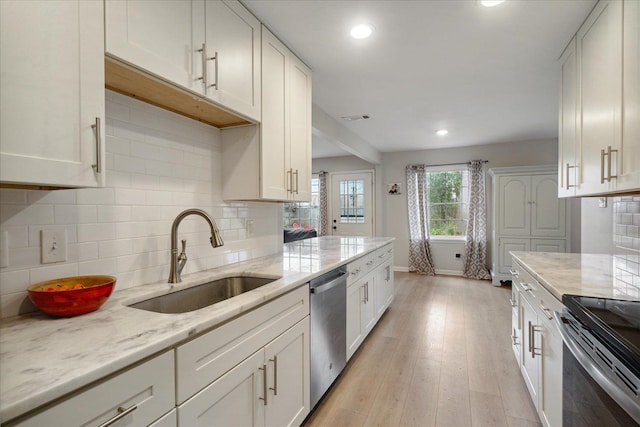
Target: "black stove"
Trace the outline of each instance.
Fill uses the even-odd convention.
[[[631,301],[592,297],[564,295],[562,301],[573,316],[595,335],[599,337],[602,343],[612,352],[623,361],[628,368],[640,378],[640,301]]]

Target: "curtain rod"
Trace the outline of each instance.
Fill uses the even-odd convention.
[[[427,167],[431,167],[448,166],[466,165],[471,162],[462,162],[458,163],[454,163],[436,164],[426,164],[423,166]],[[484,163],[488,163],[490,161],[486,160],[481,161]]]

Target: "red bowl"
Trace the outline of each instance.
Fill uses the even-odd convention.
[[[27,291],[30,299],[34,305],[44,312],[53,316],[68,317],[95,311],[108,299],[115,285],[116,277],[108,276],[92,275],[94,276],[77,276],[51,280],[34,284],[28,287]]]

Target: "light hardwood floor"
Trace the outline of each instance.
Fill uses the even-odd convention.
[[[510,287],[493,287],[489,281],[479,281],[450,276],[424,276],[406,273],[395,273],[395,301],[348,364],[345,370],[305,423],[306,427],[331,426],[541,426],[516,363],[510,344],[511,309],[509,308]]]

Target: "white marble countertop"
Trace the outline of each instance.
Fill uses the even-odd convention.
[[[184,276],[181,284],[154,283],[114,292],[109,300],[97,311],[73,318],[53,318],[40,313],[3,319],[0,323],[0,423],[12,419],[138,361],[182,342],[203,331],[279,296],[304,284],[310,279],[335,268],[393,241],[392,238],[338,237],[320,237],[285,244],[283,253]],[[126,305],[166,293],[172,289],[190,287],[232,274],[253,275],[280,279],[254,290],[193,312],[178,314],[162,314],[131,308]]]
[[[561,253],[527,252],[517,252],[510,252],[533,277],[559,300],[561,301],[564,294],[631,300],[638,300],[640,295],[640,289],[629,284],[630,279],[622,276],[621,270],[616,269],[616,263],[621,261],[614,256],[601,254]]]

